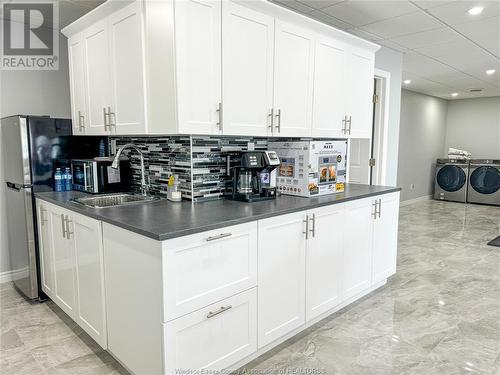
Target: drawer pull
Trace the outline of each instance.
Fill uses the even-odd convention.
[[[223,233],[215,236],[211,236],[207,238],[206,239],[207,242],[216,240],[232,236],[232,233]]]
[[[211,318],[224,312],[232,308],[232,305],[227,305],[229,306],[221,306],[220,309],[214,312],[211,311],[206,315],[207,319]]]

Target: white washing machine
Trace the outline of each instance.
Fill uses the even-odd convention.
[[[460,202],[466,202],[467,196],[467,180],[469,165],[468,159],[437,159],[435,179],[435,183],[434,198],[438,200],[442,200]]]
[[[467,202],[471,203],[475,203],[495,205],[500,205],[500,160],[474,159],[470,161],[469,177]]]

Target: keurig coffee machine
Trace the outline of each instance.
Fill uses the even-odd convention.
[[[276,173],[275,169],[280,165],[280,161],[277,155],[274,151],[246,151],[241,153],[241,160],[240,165],[233,167],[233,190],[227,198],[240,201],[251,202],[276,198]]]

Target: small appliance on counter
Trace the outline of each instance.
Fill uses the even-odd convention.
[[[113,157],[97,157],[90,159],[75,159],[71,160],[73,181],[73,189],[93,194],[103,193],[124,192],[131,190],[131,178],[130,161],[126,158],[120,158],[120,166],[116,169],[112,168]]]
[[[331,140],[327,141],[305,140],[288,142],[284,141],[272,142],[268,143],[268,148],[275,151],[281,160],[277,178],[278,191],[284,194],[306,197],[343,192],[345,188],[346,174],[347,140]]]
[[[229,199],[248,202],[252,202],[272,199],[276,199],[276,168],[281,164],[278,155],[273,151],[246,151],[241,153],[241,160],[240,165],[233,167],[233,183],[232,192],[226,197]]]

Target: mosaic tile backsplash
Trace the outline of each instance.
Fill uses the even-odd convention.
[[[256,150],[267,150],[268,139],[264,138],[241,136],[217,136],[183,135],[181,136],[147,137],[116,137],[110,138],[110,149],[113,154],[117,148],[127,143],[132,143],[141,149],[145,159],[146,173],[150,180],[151,193],[155,195],[166,196],[168,178],[173,174],[178,175],[183,198],[197,202],[216,199],[220,199],[232,186],[231,168],[239,163],[239,152],[248,150],[249,144]],[[141,179],[140,170],[140,159],[137,153],[133,151],[126,151],[123,153],[130,157],[133,175],[132,186],[134,191],[139,192]]]

